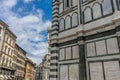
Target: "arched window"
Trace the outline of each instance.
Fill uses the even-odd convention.
[[[71,28],[71,20],[70,16],[67,16],[65,20],[65,29],[67,29]]]
[[[107,15],[113,12],[112,7],[112,5],[111,0],[104,0],[102,4],[103,14],[103,15]]]
[[[102,15],[101,11],[101,7],[99,3],[96,3],[94,4],[92,10],[93,8],[93,18],[95,19],[101,17]]]
[[[65,24],[64,19],[61,19],[59,23],[59,31],[63,31],[65,27]]]
[[[92,20],[92,15],[91,8],[90,7],[86,7],[84,10],[84,22],[87,22]]]
[[[75,12],[72,16],[72,27],[74,27],[78,25],[78,14],[76,13]]]

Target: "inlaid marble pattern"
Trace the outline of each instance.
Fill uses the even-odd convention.
[[[65,58],[65,53],[64,49],[60,49],[60,55],[59,53],[60,59],[60,60],[64,60]]]
[[[90,63],[90,73],[91,75],[90,74],[91,80],[104,80],[103,73],[102,62],[97,62],[99,63]]]
[[[96,47],[97,55],[103,55],[107,54],[106,49],[105,40],[101,40],[103,41],[97,41],[96,43]]]
[[[73,46],[72,49],[73,54],[73,58],[79,58],[79,46]]]
[[[118,45],[117,38],[110,38],[112,39],[107,39],[107,44],[108,54],[118,53],[119,52]]]
[[[66,48],[66,59],[71,59],[71,47],[67,47],[69,48]]]
[[[77,64],[72,64],[74,65],[70,65],[69,68],[69,80],[79,80],[79,68]]]
[[[108,62],[104,62],[105,74],[106,80],[120,80],[120,73],[119,62],[117,61],[112,61]]]
[[[68,66],[67,65],[64,65],[60,66],[60,80],[68,80]]]
[[[95,56],[95,44],[93,43],[88,43],[87,46],[87,56]]]

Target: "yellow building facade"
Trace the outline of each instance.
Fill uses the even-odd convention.
[[[13,64],[12,66],[13,62],[13,58],[15,45],[16,39],[17,37],[12,33],[8,27],[9,27],[7,24],[0,20],[0,33],[1,31],[0,36],[0,78],[3,79],[8,79],[13,80],[14,76],[13,77],[15,70],[13,68]]]
[[[17,44],[15,44],[15,50],[13,58],[13,67],[15,70],[15,80],[25,80],[25,70],[26,66],[25,68],[26,55],[26,51],[25,51]]]
[[[27,57],[26,61],[26,65],[25,76],[25,80],[35,80],[35,63],[34,63],[29,59]]]

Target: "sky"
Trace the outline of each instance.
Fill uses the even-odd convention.
[[[9,27],[13,33],[17,36],[17,41],[16,39],[17,44],[21,46],[27,53],[27,57],[31,59],[31,60],[37,64],[39,64],[42,60],[43,56],[48,53],[48,37],[47,28],[51,27],[51,23],[52,7],[52,0],[0,0],[0,19],[2,20],[9,25]]]

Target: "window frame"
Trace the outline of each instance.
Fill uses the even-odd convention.
[[[64,31],[65,30],[65,22],[64,18],[61,18],[59,21],[59,32]],[[61,24],[60,24],[63,19],[63,26],[64,24],[63,28],[64,28],[62,31],[61,28]]]
[[[75,12],[73,13],[71,19],[72,17],[71,21],[72,20],[71,24],[72,23],[71,27],[72,25],[72,28],[77,27],[79,25],[79,21],[78,14],[79,13]],[[73,16],[76,15],[77,15],[76,21],[77,19],[77,24],[75,25],[73,25]]]
[[[100,9],[102,9],[102,5],[99,3],[97,2],[93,4],[92,7],[92,12],[93,10],[92,14],[93,12],[92,16],[93,14],[93,19],[97,19],[103,16],[102,14],[102,10]],[[100,16],[99,17],[95,17],[94,10],[95,12],[94,8],[96,4],[99,5],[100,11]]]
[[[70,9],[72,6],[72,0],[64,0],[63,4],[64,10],[64,11]],[[69,3],[69,6],[66,5]],[[68,1],[70,2],[67,2]]]
[[[106,17],[111,15],[115,12],[115,8],[114,5],[113,0],[110,0],[111,4],[112,12],[108,14],[104,15],[103,11],[103,7],[101,3],[101,12],[102,16],[98,18],[93,18],[93,8],[89,6],[86,6],[82,11],[83,20],[82,18],[83,24],[85,24],[98,20]],[[92,20],[86,22],[85,19],[84,11],[86,7],[90,7],[92,10],[91,9],[92,16]],[[88,5],[86,4],[82,6]],[[93,4],[94,6],[94,3]]]
[[[83,19],[84,23],[87,23],[93,20],[93,12],[91,7],[90,6],[86,6],[83,11]],[[90,11],[91,16],[91,20],[87,21],[85,21],[85,11],[88,7],[89,8],[91,12]]]
[[[65,30],[71,29],[72,27],[72,22],[71,24],[72,20],[70,15],[67,15],[65,18]],[[70,20],[69,26],[70,25],[67,29],[67,27],[68,19],[67,21],[68,17]]]
[[[111,13],[104,14],[104,10],[103,12],[104,8],[103,5],[104,1],[105,1],[107,0],[103,0],[102,5],[102,12],[103,16],[110,15],[112,13],[113,13],[113,1],[111,0],[109,0],[111,5],[112,12]]]

